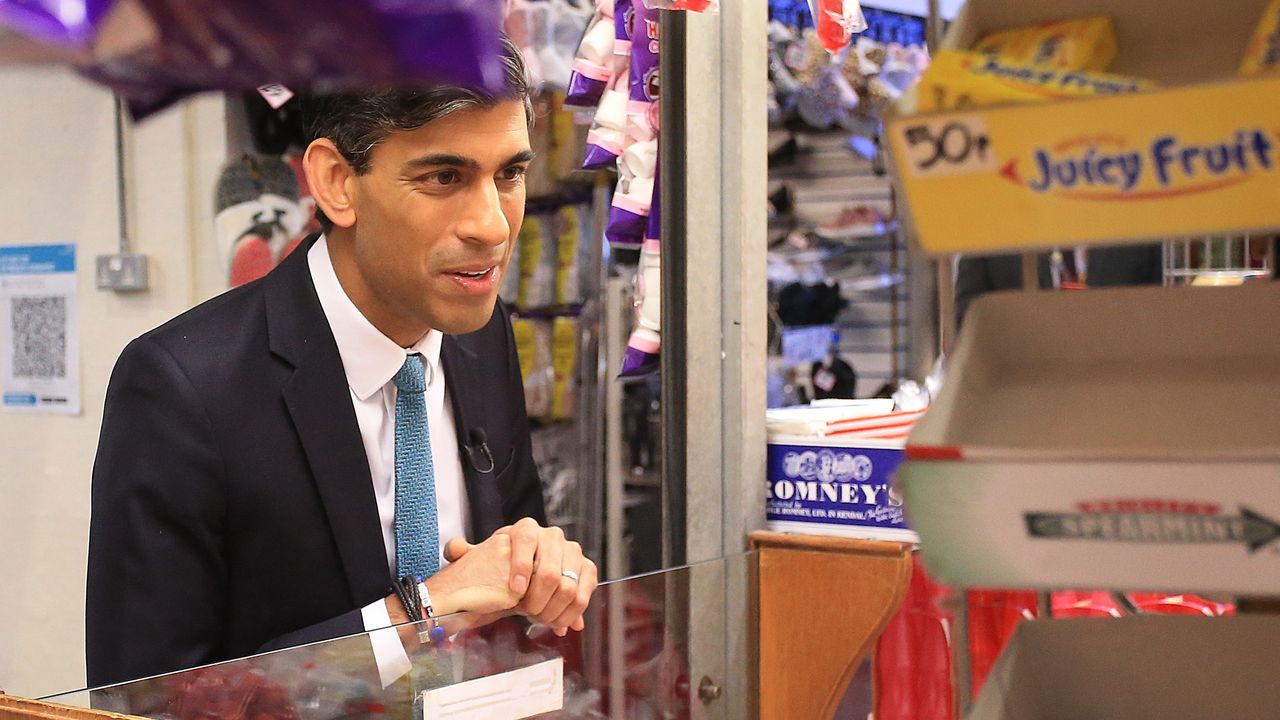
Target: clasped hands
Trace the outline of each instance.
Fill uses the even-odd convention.
[[[445,548],[445,557],[450,563],[426,581],[436,616],[464,611],[468,613],[465,625],[471,627],[487,624],[507,615],[518,614],[547,627],[563,638],[569,630],[580,631],[584,628],[583,615],[599,581],[596,565],[584,556],[580,544],[567,540],[561,528],[541,526],[530,517],[502,528],[482,542],[474,545],[459,537],[449,541]],[[398,623],[408,620],[394,595],[386,600],[393,622]]]

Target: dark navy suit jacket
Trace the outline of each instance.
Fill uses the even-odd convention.
[[[88,681],[92,687],[363,631],[360,608],[392,592],[371,477],[339,353],[311,280],[307,259],[312,237],[263,279],[218,296],[131,342],[118,359],[107,392],[100,441],[93,471],[86,620]],[[463,463],[474,542],[526,515],[546,524],[541,487],[533,462],[519,366],[508,314],[500,302],[487,326],[472,334],[446,337],[440,350],[461,447],[473,445],[481,428],[494,462]]]

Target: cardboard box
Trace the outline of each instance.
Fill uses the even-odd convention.
[[[1274,76],[1243,80],[1235,76],[1255,27],[1263,17],[1266,0],[1240,0],[1213,12],[1188,0],[1056,0],[1050,4],[1009,0],[971,0],[963,7],[942,46],[962,50],[990,31],[1073,17],[1107,13],[1115,26],[1119,51],[1108,72],[1152,81],[1167,89],[1129,95],[899,117],[889,122],[888,135],[894,162],[912,223],[924,249],[937,253],[972,252],[1042,248],[1061,244],[1139,242],[1161,237],[1245,232],[1280,228],[1280,130],[1275,122],[1280,79]]]
[[[1118,718],[1129,720],[1201,720],[1205,718],[1229,718],[1233,720],[1270,720],[1280,716],[1280,686],[1275,681],[1276,668],[1280,665],[1280,618],[1261,616],[1217,618],[1139,616],[1117,619],[1075,619],[1021,623],[997,662],[968,717],[972,720],[1091,720]]]
[[[948,378],[937,400],[910,433],[899,477],[911,526],[919,533],[927,567],[940,581],[964,586],[1120,588],[1134,590],[1280,594],[1280,310],[1280,284],[1258,283],[1232,288],[1122,288],[1073,293],[995,293],[975,301],[953,353]]]

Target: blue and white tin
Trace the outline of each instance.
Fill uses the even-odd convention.
[[[907,526],[901,498],[892,488],[890,480],[903,459],[902,441],[891,441],[825,437],[772,436],[769,441],[767,456],[767,526],[774,531],[837,535],[856,538],[917,542],[919,537]]]

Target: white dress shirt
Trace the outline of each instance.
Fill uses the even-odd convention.
[[[422,354],[426,372],[425,398],[435,482],[442,568],[444,547],[451,538],[467,536],[469,525],[468,503],[455,425],[440,359],[442,333],[432,329],[412,347],[402,348],[374,327],[345,293],[333,268],[325,237],[320,237],[307,253],[311,276],[322,307],[337,344],[368,463],[379,513],[390,577],[396,577],[395,502],[395,408],[397,389],[392,380],[410,354]],[[408,660],[395,632],[373,634],[374,653],[386,685],[408,669]],[[390,621],[384,601],[380,600],[361,609],[366,631],[389,627]]]

